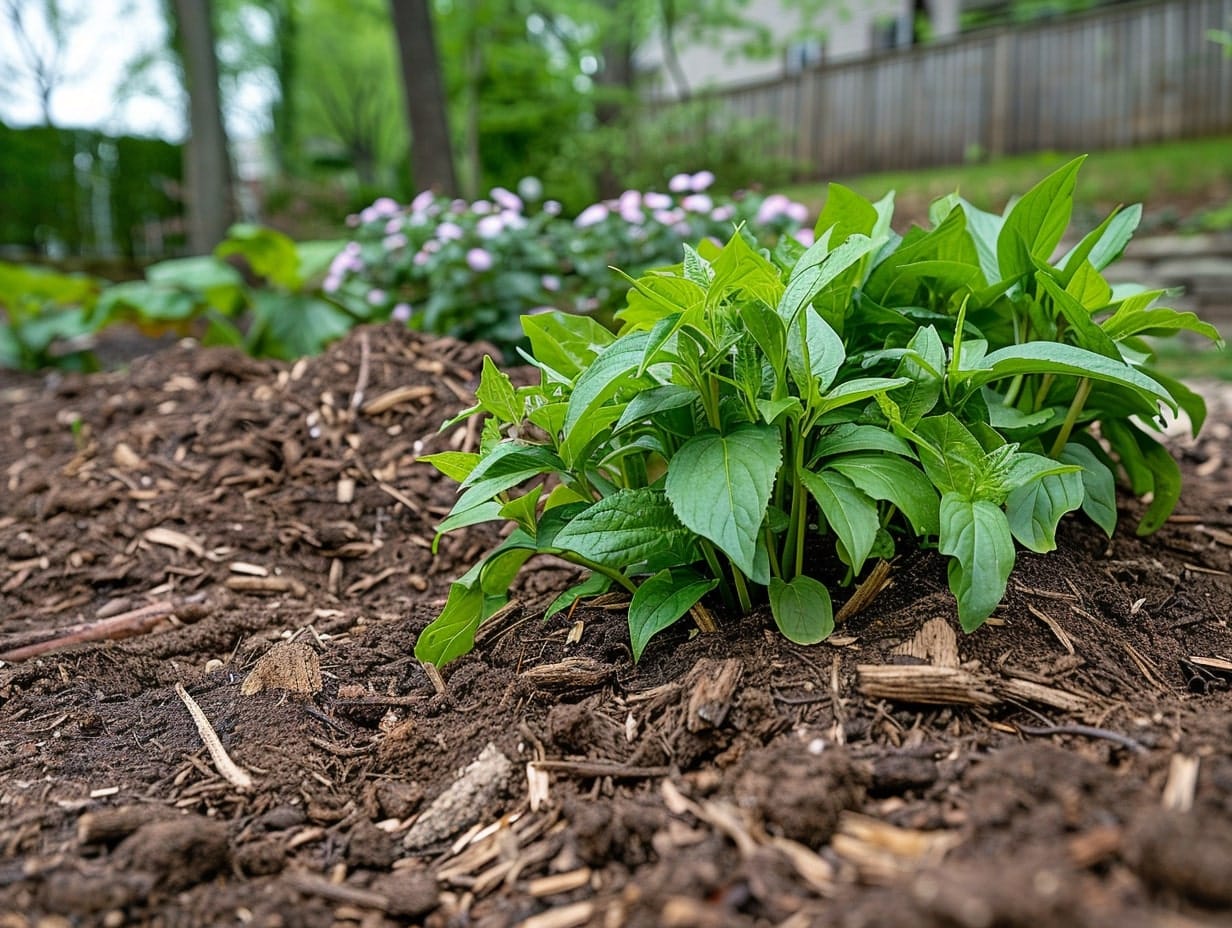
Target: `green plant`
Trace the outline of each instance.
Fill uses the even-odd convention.
[[[292,359],[318,352],[367,316],[363,307],[344,307],[321,292],[320,284],[330,263],[344,243],[323,241],[299,243],[274,230],[248,223],[233,226],[213,255],[169,260],[148,267],[145,280],[112,285],[103,292],[91,317],[92,325],[100,328],[122,320],[149,328],[204,329],[201,333],[206,344],[233,344],[255,355]],[[249,272],[247,277],[226,259],[241,259]]]
[[[90,352],[89,337],[95,330],[88,316],[99,294],[101,281],[86,276],[64,274],[41,268],[0,262],[0,367],[29,370],[51,367],[74,370],[89,370],[97,367]]]
[[[722,248],[707,242],[686,250],[683,263],[637,280],[616,337],[586,318],[544,314],[523,319],[540,382],[518,389],[488,358],[474,407],[457,417],[486,414],[479,453],[442,452],[425,459],[462,485],[460,497],[439,532],[497,519],[516,523],[504,542],[453,584],[444,611],[419,637],[416,656],[439,665],[471,649],[477,625],[503,603],[515,574],[533,553],[550,553],[592,571],[548,611],[612,586],[627,590],[633,655],[715,588],[729,607],[747,610],[764,597],[784,635],[802,644],[823,640],[833,628],[829,586],[855,579],[870,560],[889,558],[904,537],[932,545],[949,558],[949,581],[964,629],[977,629],[1001,601],[1019,544],[1038,553],[1053,550],[1059,518],[1080,508],[1110,535],[1116,525],[1115,472],[1124,471],[1135,495],[1154,494],[1137,531],[1156,530],[1176,503],[1181,481],[1176,463],[1152,434],[1162,408],[1185,409],[1197,430],[1205,412],[1199,396],[1151,368],[1145,337],[1193,331],[1219,342],[1217,331],[1193,315],[1154,305],[1162,293],[1110,287],[1099,272],[1119,256],[1138,222],[1138,208],[1115,212],[1059,259],[1052,258],[1070,220],[1078,158],[1039,183],[1000,216],[982,212],[954,195],[934,203],[930,229],[914,228],[901,238],[890,231],[891,196],[873,204],[834,184],[808,250],[785,238],[772,254],[757,250],[742,229]]]

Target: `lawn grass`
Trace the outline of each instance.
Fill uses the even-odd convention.
[[[1075,195],[1075,213],[1080,216],[1100,214],[1118,205],[1142,202],[1147,213],[1175,213],[1179,219],[1205,207],[1215,206],[1232,196],[1232,135],[1091,153],[1080,174]],[[1023,193],[1049,172],[1073,158],[1078,153],[1041,152],[958,166],[861,175],[840,179],[843,184],[874,200],[891,190],[896,191],[896,213],[914,222],[926,217],[929,202],[956,190],[979,208],[1000,212],[1011,195]],[[782,192],[819,212],[826,198],[826,182],[791,185]]]

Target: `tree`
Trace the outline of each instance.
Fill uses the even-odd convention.
[[[4,0],[3,14],[11,30],[11,40],[18,55],[0,62],[0,80],[11,89],[26,80],[31,81],[40,106],[43,125],[52,126],[51,102],[53,94],[63,85],[78,78],[82,71],[70,67],[68,52],[69,36],[86,18],[86,9],[73,9],[58,0],[42,0],[36,3],[25,0]]]
[[[427,0],[390,0],[393,22],[400,55],[405,103],[411,135],[411,161],[416,185],[421,188],[432,188],[443,194],[452,195],[457,189],[447,117],[446,103],[437,55],[431,14]]]
[[[224,238],[234,216],[232,178],[225,128],[223,123],[210,0],[174,0],[177,39],[182,56],[184,80],[189,102],[189,137],[185,147],[185,167],[190,251],[197,254],[207,253]]]

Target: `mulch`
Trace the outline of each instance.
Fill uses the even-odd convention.
[[[540,558],[518,583],[515,606],[481,630],[477,651],[445,667],[439,688],[412,655],[416,635],[438,612],[450,580],[500,539],[489,526],[456,533],[432,550],[433,527],[453,502],[455,486],[415,459],[434,450],[475,446],[474,424],[439,432],[440,423],[471,401],[483,348],[386,327],[359,329],[321,356],[289,365],[183,344],[137,360],[124,373],[0,377],[0,880],[0,926],[114,925],[747,926],[1200,926],[1232,923],[1232,427],[1229,394],[1211,388],[1212,418],[1200,441],[1173,436],[1187,482],[1177,514],[1152,538],[1132,534],[1141,503],[1123,497],[1120,528],[1111,542],[1083,518],[1066,519],[1056,554],[1022,555],[1005,603],[981,631],[962,635],[936,552],[906,551],[891,566],[888,585],[826,643],[805,649],[780,638],[766,612],[719,617],[717,634],[681,624],[655,639],[634,666],[620,599],[594,600],[544,622],[543,607],[577,577],[572,566]]]

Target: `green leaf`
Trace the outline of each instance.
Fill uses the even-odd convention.
[[[797,396],[788,396],[777,400],[759,399],[755,403],[765,423],[773,425],[785,414],[794,419],[798,419],[804,414],[804,408]]]
[[[743,303],[739,309],[740,316],[747,330],[765,355],[777,377],[782,377],[785,371],[787,333],[782,320],[775,311],[765,304],[759,302]]]
[[[875,542],[880,525],[876,504],[846,476],[836,470],[825,469],[816,473],[805,471],[799,474],[799,479],[813,497],[825,518],[851,559],[849,566],[858,574]]]
[[[974,493],[984,467],[985,453],[979,442],[963,424],[950,412],[942,415],[922,419],[916,426],[916,434],[926,442],[918,446],[920,460],[929,479],[943,493],[956,493],[968,498]]]
[[[700,397],[696,389],[670,384],[664,384],[639,393],[629,402],[612,432],[619,433],[631,426],[649,419],[653,419],[657,413],[690,405]]]
[[[614,395],[620,387],[630,384],[634,379],[649,339],[649,332],[634,332],[623,336],[603,349],[601,354],[579,375],[569,399],[564,428],[567,436],[582,417],[588,415],[599,405]]]
[[[421,662],[441,666],[473,650],[475,634],[483,618],[484,593],[477,585],[469,586],[456,582],[451,585],[446,604],[442,611],[419,635],[414,651],[415,657]]]
[[[702,580],[693,571],[681,570],[674,571],[663,569],[642,583],[633,596],[628,612],[633,659],[638,662],[650,638],[672,625],[718,584],[718,580]]]
[[[446,534],[457,529],[490,521],[502,520],[502,504],[495,501],[486,501],[477,505],[453,512],[439,523],[436,527],[437,536]]]
[[[1126,300],[1117,311],[1102,323],[1104,332],[1115,341],[1121,341],[1134,335],[1169,336],[1181,331],[1190,331],[1198,334],[1222,347],[1223,339],[1217,327],[1200,319],[1191,311],[1182,312],[1166,307],[1157,307],[1149,309],[1134,309],[1130,300]]]
[[[523,416],[523,405],[519,400],[510,378],[497,367],[490,356],[485,355],[483,360],[480,384],[475,393],[480,406],[503,423],[521,423]]]
[[[1065,447],[1059,457],[1065,463],[1077,465],[1083,468],[1080,476],[1083,486],[1082,511],[1111,538],[1115,530],[1117,519],[1115,475],[1088,447],[1071,441]]]
[[[834,427],[817,442],[813,463],[824,457],[862,451],[880,451],[914,459],[916,456],[907,442],[883,427],[850,423]]]
[[[586,579],[572,586],[557,596],[549,606],[543,617],[545,622],[560,612],[571,607],[577,601],[586,598],[603,594],[609,590],[612,584],[612,580],[604,574],[595,572],[590,574]]]
[[[845,476],[858,488],[873,499],[890,501],[902,512],[918,536],[935,535],[939,530],[938,513],[939,499],[931,481],[919,468],[904,458],[890,455],[849,454],[827,461],[827,467],[837,471]]]
[[[996,284],[1003,279],[997,257],[997,243],[1004,221],[1001,216],[981,210],[965,200],[960,199],[960,205],[966,217],[966,226],[977,253],[979,264],[988,285]]]
[[[272,229],[253,224],[235,224],[228,232],[226,239],[215,248],[214,254],[220,258],[238,254],[245,259],[255,274],[288,291],[298,290],[303,281],[300,271],[300,258],[294,241],[285,234]]]
[[[787,582],[776,577],[771,579],[768,591],[771,610],[776,623],[784,636],[794,643],[806,646],[816,644],[828,637],[834,631],[834,623],[832,605],[828,589],[820,582],[810,577],[800,575]]]
[[[255,354],[271,356],[285,360],[292,360],[319,353],[331,342],[347,333],[355,323],[355,319],[332,303],[313,296],[260,289],[252,291],[252,308],[254,324],[250,334],[250,351]]]
[[[1101,422],[1101,434],[1108,442],[1129,479],[1132,492],[1136,496],[1142,496],[1152,491],[1154,483],[1154,477],[1151,470],[1147,465],[1142,451],[1139,446],[1137,430],[1126,421],[1118,419],[1108,419]]]
[[[998,506],[985,500],[969,500],[956,493],[948,492],[941,498],[939,552],[952,558],[948,570],[950,588],[957,600],[960,623],[966,632],[974,631],[990,616],[1002,599],[1016,557],[1008,519]]]
[[[789,327],[801,310],[842,273],[852,267],[877,247],[876,243],[866,235],[853,234],[841,244],[824,255],[818,263],[812,263],[812,253],[823,241],[817,242],[808,250],[794,269],[777,307],[778,314]]]
[[[677,518],[664,491],[655,489],[623,489],[598,501],[574,518],[554,537],[553,546],[579,555],[604,566],[619,569],[657,558],[670,557],[688,558],[692,534]]]
[[[499,514],[502,519],[512,521],[529,534],[533,536],[536,531],[538,504],[543,491],[543,485],[539,484],[523,495],[511,500],[500,507]]]
[[[1152,413],[1158,401],[1175,410],[1175,404],[1169,393],[1154,380],[1129,365],[1078,347],[1054,342],[1031,342],[999,349],[983,357],[981,369],[966,372],[965,377],[970,384],[977,387],[1004,378],[1023,374],[1046,373],[1059,374],[1111,383],[1126,387],[1149,404]]]
[[[477,453],[469,452],[445,451],[419,457],[416,461],[431,464],[442,474],[459,483],[464,482],[479,462],[480,457]]]
[[[1060,519],[1064,514],[1080,507],[1084,496],[1083,480],[1079,473],[1053,473],[1011,491],[1006,503],[1009,524],[1014,537],[1027,548],[1038,553],[1045,553],[1056,549],[1055,531]]]
[[[1081,156],[1071,161],[1038,183],[1013,206],[1006,217],[997,239],[997,253],[1000,272],[1003,277],[1014,277],[1032,272],[1033,268],[1032,256],[1047,262],[1063,236],[1071,218],[1076,176],[1086,156]]]
[[[683,246],[684,253],[683,270],[685,278],[691,282],[704,288],[708,288],[714,276],[714,271],[709,261],[704,258],[690,245],[686,243]]]
[[[1141,432],[1136,432],[1144,460],[1153,477],[1153,496],[1136,529],[1136,534],[1140,536],[1148,535],[1158,530],[1172,513],[1179,499],[1182,486],[1182,479],[1179,467],[1167,448]]]
[[[826,200],[813,230],[817,239],[829,231],[832,240],[842,242],[855,233],[871,237],[878,222],[878,212],[868,200],[843,185],[831,182],[828,186]]]
[[[845,382],[826,393],[816,407],[819,413],[824,413],[881,395],[886,395],[909,382],[909,378],[905,377],[883,378],[874,377],[870,378],[856,378]]]
[[[945,346],[934,326],[919,327],[906,346],[912,352],[902,358],[896,371],[897,376],[908,378],[908,383],[893,393],[892,398],[900,407],[905,425],[912,427],[925,415],[932,411],[941,395],[946,359]]]
[[[665,489],[677,516],[686,527],[719,547],[740,570],[758,583],[768,583],[768,576],[755,568],[757,540],[781,460],[781,438],[778,429],[766,425],[744,424],[724,436],[710,429],[689,439],[668,463]]]
[[[1120,257],[1142,218],[1142,204],[1135,204],[1125,209],[1111,213],[1100,225],[1085,236],[1059,263],[1067,277],[1072,277],[1086,260],[1097,270],[1101,270]]]
[[[1189,417],[1192,437],[1197,437],[1206,419],[1207,411],[1205,399],[1182,382],[1150,368],[1143,368],[1144,372],[1167,389],[1182,411]]]
[[[555,372],[566,382],[574,382],[582,371],[589,367],[600,351],[615,340],[613,334],[589,316],[583,316],[554,312],[521,316],[521,325],[531,344],[531,349],[535,359]]]
[[[1076,334],[1075,340],[1081,348],[1095,352],[1118,363],[1123,363],[1115,343],[1101,327],[1092,319],[1090,311],[1077,299],[1062,289],[1049,274],[1040,271],[1036,276],[1037,284],[1051,297],[1053,305],[1069,324],[1070,331]]]
[[[482,458],[462,484],[463,493],[456,502],[451,514],[459,513],[488,500],[500,493],[538,475],[564,470],[563,463],[550,449],[539,445],[529,445],[516,442],[505,442]]]
[[[816,392],[824,392],[834,380],[846,357],[842,340],[830,325],[813,309],[809,308],[797,316],[788,331],[787,339],[788,355],[788,368],[799,389],[806,397]]]

